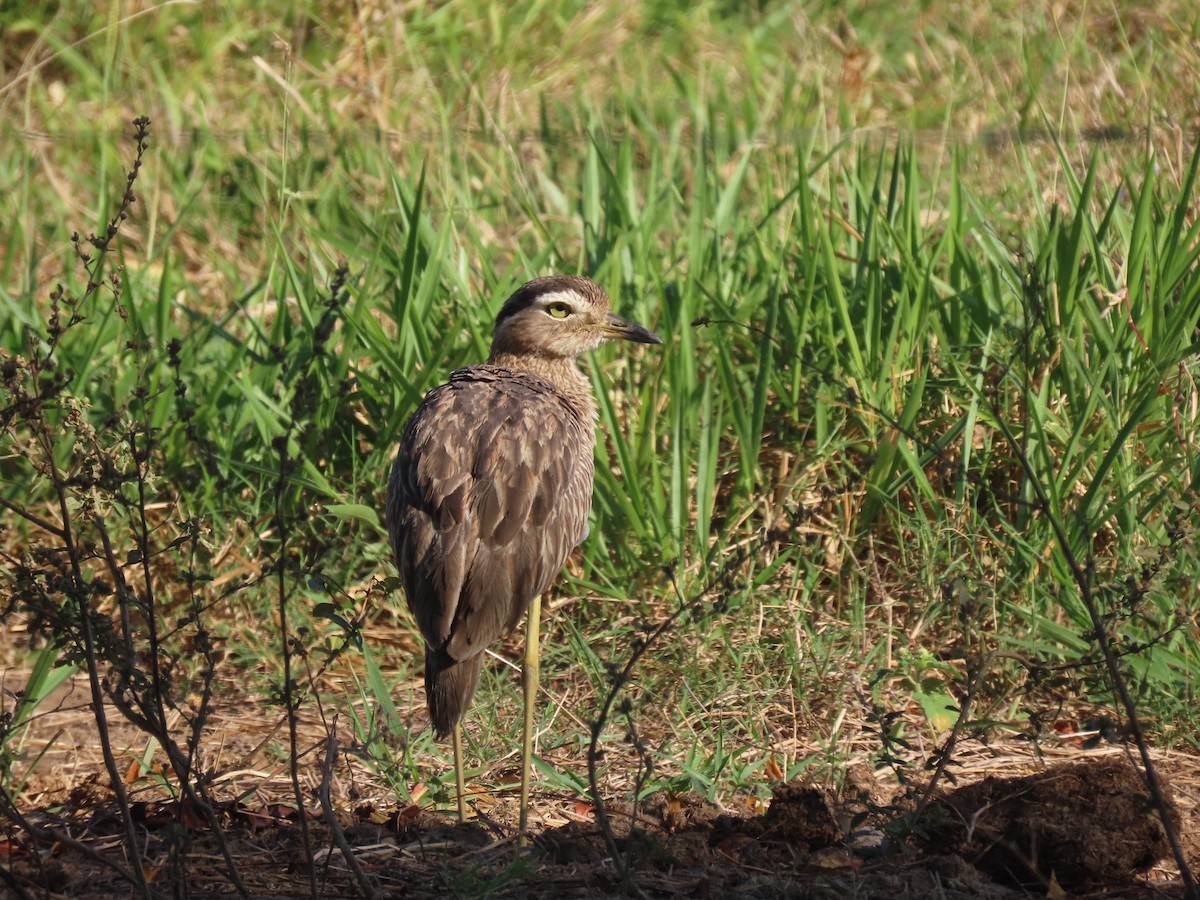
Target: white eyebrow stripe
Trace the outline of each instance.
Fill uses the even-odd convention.
[[[571,290],[555,290],[537,296],[536,300],[538,304],[547,306],[555,302],[563,302],[569,305],[580,302],[582,298],[578,292]]]

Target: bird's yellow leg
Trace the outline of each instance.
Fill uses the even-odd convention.
[[[540,596],[534,596],[528,611],[526,644],[523,671],[524,711],[521,783],[518,840],[520,844],[525,844],[528,820],[529,793],[533,751],[534,710],[536,706],[539,677]]]
[[[458,818],[460,823],[465,823],[467,819],[466,800],[462,747],[462,739],[461,724],[456,723],[453,729],[452,739],[457,795]]]

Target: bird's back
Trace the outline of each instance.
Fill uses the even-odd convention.
[[[387,514],[389,533],[409,605],[426,641],[426,680],[431,719],[440,736],[449,732],[466,708],[477,683],[483,651],[495,639],[518,623],[532,599],[550,586],[571,550],[585,537],[593,487],[593,413],[546,380],[530,373],[487,364],[455,371],[447,384],[431,391],[407,425],[389,482]]]

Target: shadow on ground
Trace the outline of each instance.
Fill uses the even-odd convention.
[[[588,805],[570,801],[580,820],[541,831],[527,849],[517,848],[511,838],[517,805],[510,799],[478,806],[479,818],[464,825],[415,807],[385,812],[364,804],[339,824],[378,896],[600,897],[638,891],[650,896],[774,898],[778,897],[999,898],[1038,896],[1170,897],[1183,895],[1171,872],[1164,830],[1131,763],[1111,756],[1104,760],[1067,763],[1022,777],[985,779],[937,797],[914,828],[910,801],[873,802],[865,791],[850,799],[799,783],[779,784],[763,815],[738,815],[692,797],[653,796],[637,808],[614,804],[610,810],[616,846],[630,873],[625,882]],[[311,857],[307,857],[294,811],[284,807],[248,808],[233,802],[221,811],[230,835],[229,848],[250,896],[311,896],[361,896],[326,823],[310,814]],[[145,835],[145,870],[154,888],[193,897],[227,895],[232,891],[216,841],[188,810],[164,803],[134,808]],[[59,842],[35,840],[10,830],[0,856],[15,896],[129,896],[129,885],[98,860]],[[123,865],[128,862],[111,800],[97,783],[79,785],[63,803],[27,814],[32,823],[74,834],[87,849]],[[1193,867],[1200,861],[1200,825],[1194,797],[1174,808]]]

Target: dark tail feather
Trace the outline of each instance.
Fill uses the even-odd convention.
[[[432,725],[438,739],[448,737],[464,714],[476,690],[483,660],[483,653],[463,660],[454,660],[445,650],[435,651],[427,646],[425,677],[427,700]]]

